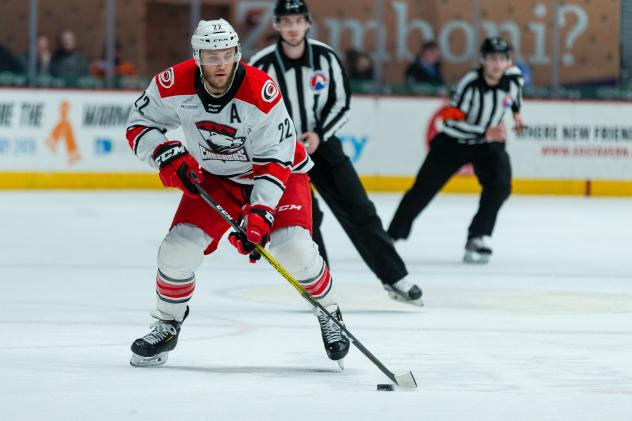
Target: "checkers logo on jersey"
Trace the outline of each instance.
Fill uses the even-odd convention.
[[[274,101],[279,94],[279,90],[275,84],[272,80],[267,80],[262,88],[261,94],[262,98],[265,102],[270,102]]]
[[[175,79],[173,68],[170,68],[160,73],[158,77],[158,81],[163,88],[168,89],[172,87],[174,85]]]
[[[208,150],[212,152],[213,158],[205,158],[208,159],[235,160],[230,158],[230,155],[235,155],[243,149],[246,138],[236,136],[237,130],[232,127],[210,121],[203,121],[194,123],[208,146]],[[240,161],[243,154],[240,154]]]
[[[310,80],[310,86],[313,91],[318,92],[322,91],[327,87],[329,82],[328,77],[325,72],[319,71],[315,71]]]

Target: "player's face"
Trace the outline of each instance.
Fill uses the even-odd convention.
[[[483,71],[487,77],[495,80],[499,80],[502,76],[503,72],[511,65],[511,61],[507,55],[500,53],[493,53],[491,54],[487,54],[482,60]]]
[[[236,53],[235,48],[230,48],[219,50],[200,50],[200,61],[204,77],[212,89],[219,91],[224,91],[229,87],[234,69],[236,65]]]
[[[284,42],[292,46],[297,46],[301,44],[310,26],[309,21],[302,15],[292,15],[288,16],[281,16],[275,26]]]

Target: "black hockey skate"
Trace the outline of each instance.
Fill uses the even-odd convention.
[[[472,237],[468,238],[465,248],[464,262],[469,263],[473,263],[484,264],[488,263],[492,253],[492,249],[490,243],[490,237],[486,236],[480,236],[476,237]]]
[[[148,334],[141,338],[135,340],[131,346],[132,356],[130,360],[131,365],[137,367],[151,367],[163,365],[168,360],[168,353],[176,347],[182,323],[174,320],[161,320],[159,319],[150,326],[152,329]],[[188,316],[188,306],[184,317]]]
[[[387,291],[389,296],[394,300],[418,306],[423,306],[424,304],[422,298],[423,294],[421,288],[412,282],[405,278],[404,278],[393,284],[383,284],[384,289]]]
[[[321,330],[323,341],[327,355],[332,360],[337,361],[341,369],[344,369],[344,362],[343,360],[349,351],[350,343],[349,339],[345,333],[332,321],[324,314],[317,309],[317,315]],[[337,305],[331,305],[325,308],[344,326],[344,323],[340,309]]]

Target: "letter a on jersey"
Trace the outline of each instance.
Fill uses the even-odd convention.
[[[240,123],[242,122],[239,116],[236,105],[233,103],[231,106],[231,116],[230,114],[231,121],[229,122],[233,123],[237,122]]]

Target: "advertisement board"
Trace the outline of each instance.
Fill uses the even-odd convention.
[[[146,167],[131,154],[124,136],[126,123],[132,104],[138,95],[134,93],[54,91],[30,90],[3,90],[0,94],[0,171],[65,172],[144,172]]]
[[[133,155],[125,138],[126,120],[139,92],[106,92],[5,89],[0,91],[0,187],[69,187],[65,182],[56,183],[56,177],[67,181],[74,173],[72,187],[160,187],[154,171]],[[522,113],[527,129],[518,137],[511,130],[507,141],[516,187],[526,180],[542,185],[560,180],[585,182],[604,181],[619,183],[632,183],[632,123],[627,116],[632,115],[632,103],[526,100]],[[428,150],[429,142],[442,126],[438,111],[447,104],[444,98],[355,96],[352,100],[350,121],[337,133],[344,148],[366,182],[369,188],[402,191],[410,185]],[[473,172],[466,166],[459,174],[465,178]],[[170,138],[181,139],[182,133],[167,133]],[[46,182],[38,184],[33,177],[45,176]],[[508,115],[506,122],[509,129],[514,124]],[[477,185],[473,177],[469,185]],[[21,182],[20,177],[30,180]]]
[[[504,123],[508,128],[507,148],[511,158],[515,178],[536,179],[591,179],[632,180],[632,122],[629,118],[632,112],[632,103],[550,101],[526,100],[522,112],[527,129],[519,137],[511,130],[513,122],[509,112]],[[347,153],[353,160],[361,174],[385,176],[410,176],[418,171],[434,134],[441,128],[442,122],[438,116],[439,110],[447,104],[447,100],[432,98],[384,98],[361,97],[352,99],[351,121],[338,132]]]

